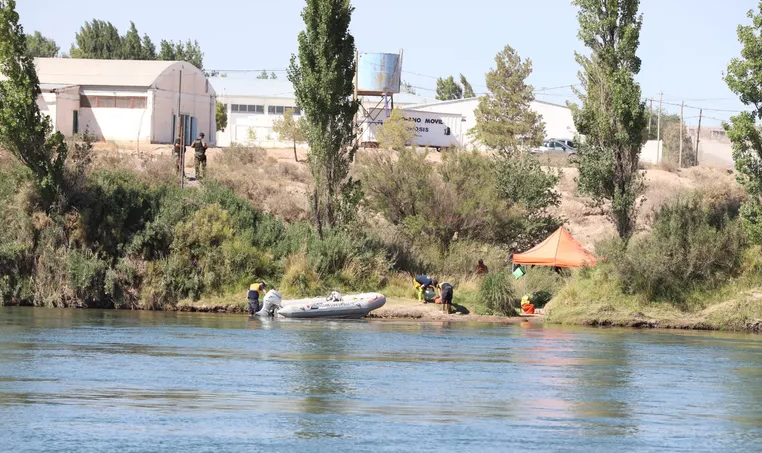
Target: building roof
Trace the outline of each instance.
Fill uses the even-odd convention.
[[[54,58],[36,58],[35,61],[38,78],[42,84],[51,85],[109,86],[142,87],[148,87],[154,84],[159,77],[176,64],[190,65],[186,63],[167,61],[106,60],[88,59]]]
[[[293,86],[290,81],[284,78],[280,79],[259,79],[252,77],[229,77],[214,77],[209,79],[218,96],[264,98],[271,98],[294,99],[295,97]],[[434,99],[405,93],[394,94],[394,99],[395,103],[407,104],[431,102]],[[365,98],[374,99],[374,98],[365,96]]]

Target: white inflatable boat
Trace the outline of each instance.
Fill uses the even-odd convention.
[[[386,301],[386,297],[378,293],[369,293],[343,296],[336,291],[326,298],[315,298],[283,301],[280,294],[274,290],[270,290],[266,295],[263,301],[263,308],[256,315],[262,317],[277,317],[301,319],[311,318],[357,319],[362,318],[372,311],[382,307]]]

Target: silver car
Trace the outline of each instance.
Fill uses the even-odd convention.
[[[551,139],[544,142],[543,145],[538,148],[533,149],[531,152],[533,153],[562,152],[571,155],[576,155],[576,149],[568,144],[566,144],[572,141]]]

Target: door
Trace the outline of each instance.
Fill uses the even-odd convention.
[[[194,139],[198,136],[198,129],[197,118],[191,116],[190,121],[191,126],[190,129],[191,133],[190,136],[193,140]]]
[[[76,110],[73,111],[72,126],[72,134],[75,135],[79,133],[79,117],[78,113],[80,113]]]

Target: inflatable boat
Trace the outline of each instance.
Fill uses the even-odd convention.
[[[343,296],[336,291],[326,298],[315,298],[283,301],[280,294],[274,290],[270,290],[266,295],[263,301],[263,308],[256,315],[262,317],[279,317],[297,319],[331,318],[336,319],[358,319],[383,306],[386,301],[386,297],[378,293],[369,293]]]

